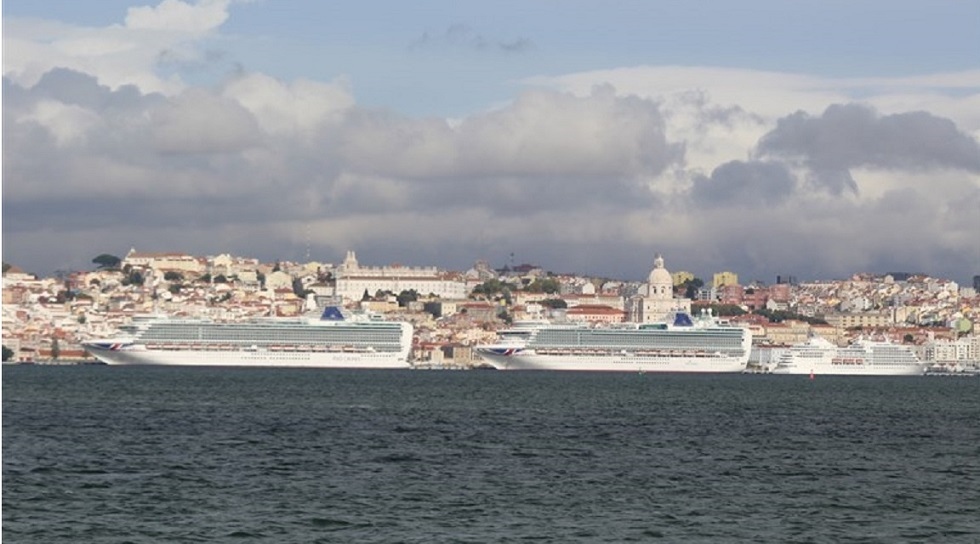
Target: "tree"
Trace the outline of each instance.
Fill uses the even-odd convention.
[[[61,354],[59,341],[57,337],[53,337],[51,345],[51,356],[52,360],[57,360]]]
[[[561,299],[546,299],[539,302],[543,306],[553,309],[567,308],[567,304],[565,300]]]
[[[164,273],[164,279],[167,281],[179,281],[183,280],[183,275],[179,272],[171,270]]]
[[[2,273],[6,274],[5,273],[12,267],[12,265],[6,262],[2,262]]]
[[[505,290],[505,285],[499,280],[495,279],[491,279],[481,284],[476,286],[472,291],[471,295],[481,295],[488,298]]]
[[[133,269],[128,272],[128,275],[121,280],[121,284],[124,286],[133,285],[144,285],[144,278],[140,271]]]
[[[560,285],[557,279],[553,278],[537,278],[528,285],[525,290],[534,293],[540,293],[553,294],[558,293],[560,289]]]
[[[419,296],[415,289],[410,290],[404,290],[396,296],[398,303],[399,307],[407,307],[409,302],[413,302],[418,300]]]
[[[101,254],[92,259],[93,263],[97,264],[100,269],[117,269],[121,263],[121,259],[119,257],[109,254]]]
[[[691,299],[695,299],[698,291],[704,286],[704,282],[699,278],[693,278],[685,281],[675,288],[677,291],[683,291],[685,298]]]
[[[292,282],[292,288],[293,292],[297,297],[306,299],[305,298],[310,294],[316,293],[314,291],[306,288],[300,278],[294,278]]]
[[[2,349],[2,361],[5,362],[11,359],[14,355],[14,351],[3,344]]]

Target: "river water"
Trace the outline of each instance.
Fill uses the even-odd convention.
[[[980,542],[980,379],[927,377],[824,377],[753,375],[684,375],[470,371],[398,371],[82,366],[71,367],[3,367],[3,539],[8,543],[306,542],[835,542]]]

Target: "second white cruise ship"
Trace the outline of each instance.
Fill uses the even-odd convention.
[[[338,307],[326,307],[319,318],[271,318],[234,322],[223,322],[204,319],[183,319],[155,316],[135,319],[131,324],[120,328],[120,337],[88,342],[83,345],[97,359],[108,364],[306,367],[366,368],[411,368],[408,359],[412,344],[413,328],[409,323],[384,321],[374,316],[362,315],[345,315]]]
[[[498,344],[478,346],[476,352],[498,369],[614,371],[649,372],[733,373],[743,371],[747,364],[751,346],[751,332],[746,328],[723,324],[706,313],[694,320],[687,313],[676,313],[672,320],[664,323],[648,324],[633,323],[600,327],[601,326],[549,324],[533,327],[526,340],[504,339]]]
[[[912,351],[909,346],[890,342],[861,339],[845,347],[840,347],[819,336],[814,336],[803,343],[794,345],[781,355],[772,371],[775,374],[846,375],[923,375],[927,366]]]

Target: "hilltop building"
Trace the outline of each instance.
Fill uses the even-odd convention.
[[[642,323],[646,323],[663,321],[673,311],[691,312],[691,300],[684,298],[674,298],[673,279],[670,273],[666,270],[663,257],[657,253],[654,262],[654,267],[649,274],[647,284],[641,287],[638,294],[627,300],[626,315],[629,321]]]
[[[201,275],[206,269],[206,260],[180,252],[137,252],[135,248],[131,249],[121,261],[122,266],[137,267],[151,269],[155,271],[174,271]]]
[[[712,286],[716,289],[719,289],[724,286],[733,285],[738,285],[739,283],[737,274],[729,271],[714,273]]]
[[[446,299],[465,299],[468,293],[466,280],[462,274],[441,271],[435,267],[408,267],[397,265],[378,267],[364,267],[359,264],[354,251],[348,251],[345,259],[336,272],[335,296],[349,302],[361,300],[365,292],[370,296],[374,296],[378,291],[389,292],[396,295],[404,291],[414,291],[422,296],[433,295]]]

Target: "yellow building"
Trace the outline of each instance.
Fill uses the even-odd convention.
[[[727,271],[715,273],[713,279],[713,287],[717,289],[727,285],[739,285],[737,274]]]
[[[695,278],[694,274],[686,271],[679,271],[671,274],[672,281],[674,286],[678,286],[683,284],[687,281],[691,281]]]

